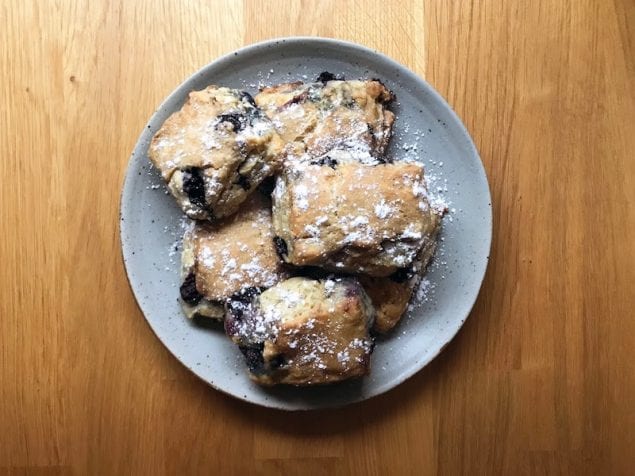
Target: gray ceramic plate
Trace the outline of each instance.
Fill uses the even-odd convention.
[[[314,38],[285,38],[249,46],[214,61],[181,84],[162,104],[144,129],[130,160],[123,189],[121,205],[121,236],[124,260],[132,290],[145,317],[156,335],[175,357],[199,377],[220,391],[259,405],[291,410],[338,406],[366,399],[387,391],[399,384],[429,363],[455,335],[467,317],[477,296],[488,262],[492,226],[490,197],[487,180],[477,152],[462,122],[433,88],[400,64],[370,49],[342,41]],[[185,319],[177,302],[179,282],[178,272],[182,216],[147,157],[148,142],[167,117],[181,107],[189,92],[214,84],[246,89],[254,94],[260,84],[314,79],[322,70],[344,75],[348,78],[381,78],[397,95],[395,135],[388,153],[396,157],[416,157],[423,161],[432,180],[432,191],[447,202],[451,212],[444,218],[440,248],[428,275],[427,298],[413,308],[391,335],[379,342],[373,355],[371,375],[363,380],[329,387],[303,389],[291,388],[262,389],[248,380],[240,353],[223,334],[221,326],[200,327]]]

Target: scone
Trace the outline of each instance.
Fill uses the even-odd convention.
[[[401,319],[411,299],[413,292],[423,275],[436,250],[436,231],[426,243],[418,256],[410,268],[402,268],[388,277],[375,277],[360,275],[359,280],[372,302],[376,310],[376,317],[373,330],[379,333],[386,333],[393,329]]]
[[[339,80],[329,73],[322,73],[317,82],[309,83],[297,82],[281,84],[263,89],[255,98],[257,105],[272,119],[277,130],[288,145],[289,157],[300,157],[304,155],[310,157],[321,156],[333,149],[346,149],[379,157],[384,153],[390,139],[395,115],[385,107],[394,99],[394,94],[378,80],[361,80],[347,81]]]
[[[311,385],[331,383],[366,375],[370,368],[370,356],[373,349],[373,342],[368,332],[373,323],[375,312],[370,300],[357,280],[350,278],[317,280],[301,277],[295,277],[277,284],[258,295],[248,293],[229,301],[225,327],[227,333],[239,346],[245,357],[252,380],[263,385],[285,384],[296,385]]]
[[[270,207],[270,200],[259,193],[255,193],[248,198],[236,215],[222,220],[217,223],[195,222],[191,230],[187,231],[183,239],[182,268],[181,302],[186,315],[190,317],[199,316],[222,319],[226,300],[235,294],[250,288],[264,289],[274,285],[286,277],[286,273],[273,245],[273,238]]]
[[[253,99],[248,93],[224,87],[210,86],[203,90],[191,92],[183,108],[168,118],[153,138],[149,148],[149,158],[160,171],[172,194],[188,217],[195,219],[213,219],[231,215],[253,190],[267,177],[275,172],[281,164],[284,144],[268,118],[256,107]]]
[[[378,277],[388,276],[403,268],[408,268],[425,245],[433,240],[441,216],[430,207],[427,197],[423,166],[414,162],[381,163],[373,165],[341,160],[326,164],[299,162],[290,164],[279,177],[273,195],[273,218],[276,246],[282,258],[287,262],[297,266],[318,266],[337,272],[360,273]]]

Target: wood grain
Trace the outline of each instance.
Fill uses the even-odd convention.
[[[0,3],[0,158],[0,226],[0,474],[633,474],[635,462],[635,370],[630,353],[635,344],[635,5],[629,0],[501,1],[242,1],[182,2],[175,0],[122,2],[88,1],[23,2],[12,0]],[[144,123],[162,99],[185,77],[217,56],[254,41],[282,35],[318,35],[355,41],[383,51],[424,77],[449,100],[475,139],[490,180],[494,209],[494,237],[490,267],[474,311],[455,341],[430,366],[391,393],[349,408],[303,415],[261,410],[221,395],[195,379],[162,347],[143,320],[126,282],[118,238],[119,194],[128,157]]]

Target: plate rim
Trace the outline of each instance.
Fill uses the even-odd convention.
[[[121,253],[126,279],[138,308],[147,324],[155,336],[166,350],[193,375],[212,388],[228,396],[253,405],[265,408],[296,412],[339,408],[375,398],[396,388],[421,371],[443,352],[456,337],[472,313],[475,303],[480,295],[489,265],[489,259],[491,252],[493,229],[492,199],[488,176],[481,158],[472,137],[462,120],[442,95],[423,78],[415,73],[406,66],[377,50],[351,41],[315,36],[288,36],[273,38],[246,45],[222,55],[201,67],[181,82],[161,101],[145,124],[128,159],[124,174],[119,203],[119,238],[121,245]],[[127,222],[123,220],[129,202],[128,198],[132,192],[130,178],[135,156],[146,150],[150,140],[160,125],[157,119],[166,106],[183,95],[183,90],[193,90],[194,83],[210,69],[216,68],[238,56],[258,49],[275,47],[281,44],[293,44],[314,43],[316,47],[323,46],[334,48],[348,48],[364,54],[375,56],[382,62],[398,70],[402,74],[419,83],[434,100],[441,104],[460,129],[467,141],[467,145],[477,167],[482,175],[487,193],[488,204],[484,212],[487,216],[484,228],[487,232],[486,255],[482,268],[477,291],[469,302],[469,310],[446,342],[411,369],[401,374],[389,385],[382,387],[371,396],[355,397],[340,403],[314,405],[308,404],[289,407],[278,405],[274,400],[254,401],[239,392],[233,393],[202,377],[178,357],[174,351],[164,341],[155,329],[142,308],[138,294],[131,281],[127,257],[130,253],[130,246],[124,238]]]

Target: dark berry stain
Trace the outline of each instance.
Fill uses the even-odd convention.
[[[285,240],[278,236],[274,236],[274,238],[273,239],[276,251],[280,258],[283,258],[288,255],[288,248],[286,243]]]
[[[231,323],[235,320],[240,320],[242,317],[247,306],[243,302],[235,300],[230,299],[227,303],[227,310],[231,315]],[[229,323],[230,319],[226,319],[226,327],[227,333],[231,335],[231,334],[227,328],[227,323]]]
[[[401,268],[391,275],[390,276],[391,280],[397,283],[403,283],[412,278],[415,273],[411,266],[407,268]]]
[[[193,167],[183,171],[183,189],[192,203],[199,206],[204,207],[205,205],[205,188],[203,179],[200,168]]]
[[[283,354],[279,354],[274,357],[269,361],[269,365],[272,370],[278,369],[285,366],[287,363],[287,361]]]
[[[180,294],[182,299],[187,303],[191,305],[195,305],[199,303],[202,298],[202,296],[196,288],[196,277],[194,272],[190,272],[187,276],[183,282],[180,287]]]
[[[240,302],[245,303],[250,303],[253,299],[255,297],[261,293],[262,289],[258,287],[252,287],[247,287],[242,289],[236,293],[231,296],[231,300]]]
[[[219,124],[224,123],[222,122],[227,122],[231,124],[235,133],[238,133],[246,127],[247,123],[246,117],[244,115],[235,113],[228,113],[226,114],[222,114],[218,116]]]
[[[247,191],[251,188],[251,185],[249,179],[243,175],[239,174],[238,179],[236,183],[244,190]]]
[[[342,75],[334,75],[334,74],[327,71],[324,71],[319,74],[316,80],[318,82],[325,84],[329,81],[338,80],[344,80],[344,76]]]
[[[247,102],[253,106],[256,107],[256,104],[254,99],[251,94],[245,91],[241,91],[240,93],[240,97],[242,101],[246,101]]]
[[[311,165],[328,166],[335,170],[338,164],[337,160],[332,158],[329,156],[324,156],[326,157],[321,157],[320,159],[310,162]]]
[[[345,292],[345,296],[348,297],[354,298],[360,296],[361,292],[361,287],[358,285],[351,284],[347,286],[346,287]]]
[[[225,332],[227,336],[232,337],[236,335],[238,331],[237,323],[237,319],[232,315],[226,312],[225,318],[223,324]],[[226,311],[229,311],[227,308]]]
[[[253,374],[258,375],[263,375],[266,371],[264,364],[264,360],[262,352],[264,348],[264,344],[260,344],[256,346],[239,346],[240,351],[242,352],[245,358],[246,363],[249,369]]]
[[[227,302],[227,309],[231,314],[231,318],[240,320],[245,312],[247,311],[251,303],[256,296],[262,292],[262,289],[257,287],[247,287],[232,295]]]

